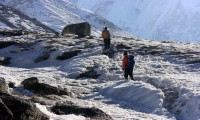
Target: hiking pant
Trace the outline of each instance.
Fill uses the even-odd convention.
[[[108,39],[104,39],[104,47],[105,49],[109,49],[110,47],[110,38],[106,38]]]
[[[132,79],[130,80],[134,80],[133,77],[133,68],[125,68],[124,75],[125,79],[128,80],[128,76]]]

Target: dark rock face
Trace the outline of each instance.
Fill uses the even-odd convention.
[[[58,60],[64,60],[69,59],[73,57],[79,55],[77,54],[81,52],[81,50],[72,50],[74,51],[65,52],[60,56],[57,57]]]
[[[0,78],[0,92],[4,92],[7,93],[8,91],[8,86],[5,79],[1,77]]]
[[[35,93],[35,94],[44,95],[49,95],[53,94],[58,95],[69,95],[70,97],[71,93],[64,90],[63,89],[54,87],[47,84],[41,83],[39,83],[37,78],[36,77],[32,77],[32,78],[25,79],[21,84],[25,87],[24,88],[29,90]]]
[[[51,110],[53,112],[56,114],[60,115],[63,114],[67,115],[68,114],[82,115],[83,116],[91,119],[92,120],[112,120],[112,118],[101,110],[96,108],[85,108],[73,105],[67,104],[63,105],[57,105],[52,107]]]
[[[21,98],[15,97],[8,94],[2,93],[0,93],[0,97],[3,102],[12,113],[13,115],[13,120],[48,120],[49,118],[49,117],[42,113],[35,105],[35,104],[27,100],[25,100]]]
[[[65,34],[74,34],[79,36],[80,37],[84,37],[92,35],[91,34],[91,27],[89,23],[87,22],[82,22],[84,23],[73,24],[65,26],[62,32],[63,36]]]
[[[9,57],[0,57],[0,65],[2,65],[6,66],[10,64],[11,62],[10,63],[11,58]]]
[[[7,106],[3,103],[1,99],[0,100],[0,119],[3,120],[13,120],[13,114],[12,113]]]

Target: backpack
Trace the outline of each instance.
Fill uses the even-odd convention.
[[[127,68],[133,68],[135,64],[134,56],[133,55],[129,55],[128,60]]]

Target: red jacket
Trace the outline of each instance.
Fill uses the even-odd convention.
[[[124,71],[128,63],[128,55],[125,55],[122,61],[122,68]]]

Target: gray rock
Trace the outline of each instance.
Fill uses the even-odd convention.
[[[40,111],[33,102],[17,97],[12,96],[8,94],[2,93],[0,93],[0,98],[7,107],[12,113],[14,117],[14,120],[49,120],[49,117]]]
[[[35,94],[42,95],[49,95],[53,94],[58,95],[66,95],[70,96],[71,94],[71,93],[64,90],[60,88],[54,87],[47,84],[41,83],[39,83],[37,78],[36,77],[33,77],[31,78],[26,79],[20,83],[24,86],[24,88],[29,90],[35,93]]]
[[[70,104],[64,104],[62,105],[56,105],[51,108],[52,109],[50,110],[56,114],[60,115],[64,114],[65,115],[72,114],[79,115],[83,116],[87,118],[90,118],[90,120],[112,120],[112,118],[107,114],[101,110],[97,108],[91,107],[93,108],[85,108],[78,106]]]

